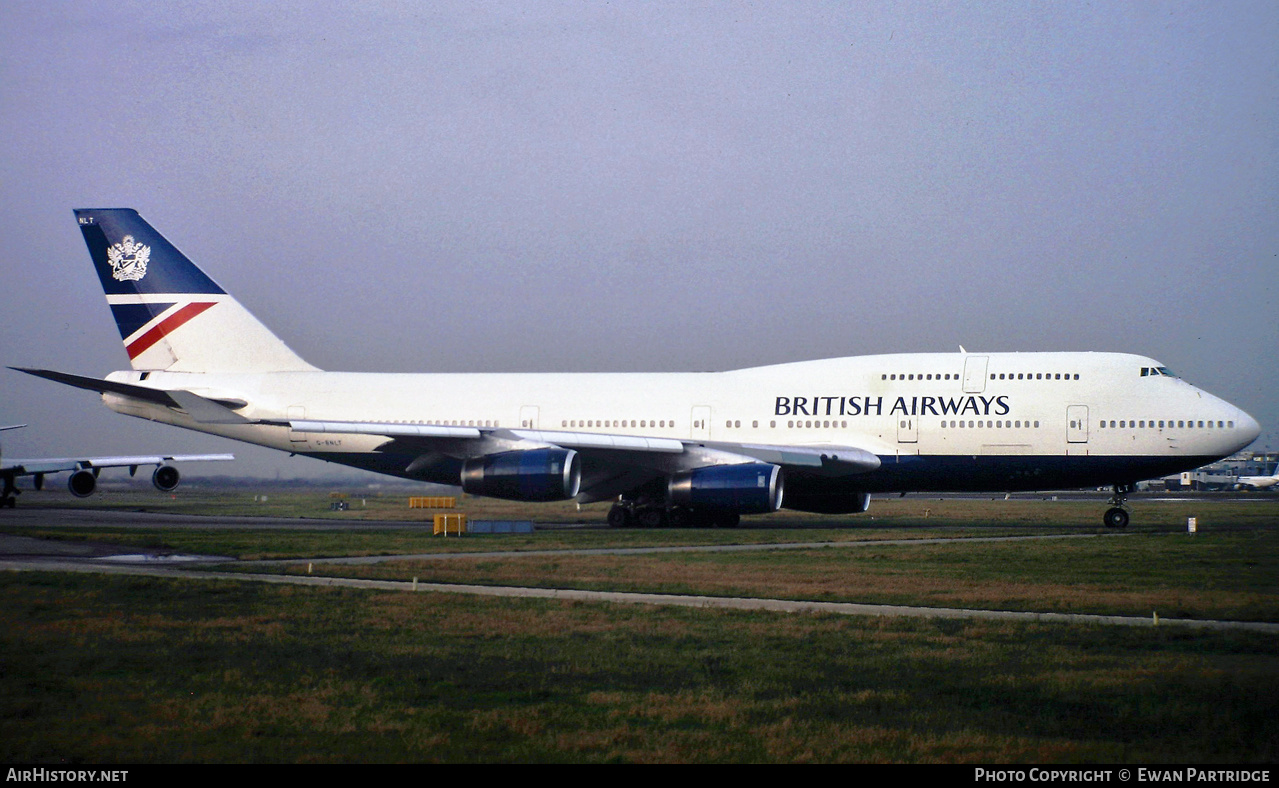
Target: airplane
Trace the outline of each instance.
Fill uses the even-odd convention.
[[[1279,484],[1279,467],[1276,467],[1276,473],[1270,476],[1241,476],[1237,478],[1235,485],[1236,489],[1245,490],[1264,490],[1272,488]]]
[[[202,454],[198,455],[157,455],[23,459],[4,461],[0,455],[0,479],[3,483],[0,493],[0,508],[15,508],[17,495],[21,493],[14,483],[17,477],[32,476],[35,490],[42,490],[45,475],[66,471],[72,472],[68,480],[68,490],[77,497],[87,497],[95,492],[99,470],[111,467],[129,467],[131,477],[140,466],[157,465],[152,477],[152,484],[163,493],[175,490],[180,481],[180,472],[169,463],[173,462],[234,460],[233,454]],[[22,428],[25,424],[0,427],[0,431]]]
[[[74,212],[132,366],[99,379],[44,369],[14,369],[95,392],[116,412],[408,479],[458,486],[467,493],[520,501],[614,502],[607,519],[612,526],[736,526],[744,516],[786,509],[833,514],[864,513],[873,494],[968,491],[997,492],[1093,487],[1114,488],[1103,524],[1116,528],[1128,525],[1127,496],[1137,482],[1195,468],[1235,453],[1258,437],[1260,425],[1243,410],[1180,379],[1158,361],[1138,355],[1104,352],[932,353],[856,356],[705,373],[371,373],[323,371],[305,361],[132,209],[79,209]]]

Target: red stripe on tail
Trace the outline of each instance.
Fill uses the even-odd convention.
[[[134,359],[170,333],[201,313],[216,304],[216,302],[193,302],[185,305],[170,315],[126,347],[130,360]]]

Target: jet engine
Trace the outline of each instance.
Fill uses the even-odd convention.
[[[580,489],[581,477],[580,463],[576,451],[556,448],[546,448],[505,452],[469,459],[464,462],[461,473],[461,485],[464,491],[472,494],[521,501],[550,501],[574,498]]]
[[[719,510],[745,514],[767,513],[778,510],[782,504],[784,488],[783,475],[779,466],[765,463],[744,463],[746,464],[711,466],[677,473],[671,477],[668,486],[669,503],[678,506]]]
[[[152,476],[152,482],[155,487],[162,492],[169,492],[176,488],[180,480],[180,473],[175,467],[164,465],[157,467]]]
[[[82,469],[72,473],[68,480],[68,489],[74,496],[82,498],[90,496],[96,490],[96,475],[92,470]]]

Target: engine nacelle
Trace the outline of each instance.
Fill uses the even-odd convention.
[[[72,473],[68,480],[68,489],[74,496],[82,498],[90,496],[96,490],[96,477],[92,470],[81,469]]]
[[[576,497],[580,488],[581,478],[580,464],[577,453],[573,450],[546,448],[505,452],[465,460],[461,473],[461,485],[464,491],[472,494],[521,501],[552,501]]]
[[[779,466],[765,463],[747,463],[734,465],[711,466],[678,473],[672,476],[668,484],[668,494],[671,503],[675,505],[735,512],[741,514],[769,513],[778,510],[782,504],[784,490],[783,475]]]
[[[154,472],[152,476],[152,483],[159,490],[163,492],[169,492],[173,490],[178,486],[180,479],[180,473],[174,466],[160,465]]]

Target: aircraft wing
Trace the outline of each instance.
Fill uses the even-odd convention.
[[[165,492],[173,490],[178,484],[181,475],[169,462],[234,460],[232,454],[198,454],[174,455],[132,455],[88,457],[20,459],[7,461],[0,468],[0,506],[13,508],[19,491],[14,483],[18,477],[33,476],[36,490],[42,489],[45,475],[66,471],[73,472],[68,481],[69,490],[77,497],[86,497],[94,492],[98,473],[102,468],[128,467],[132,476],[139,466],[155,465],[157,468],[152,478],[153,486]]]
[[[24,459],[6,460],[1,470],[7,475],[21,476],[98,468],[119,467],[128,467],[135,468],[140,466],[161,465],[171,462],[212,461],[227,461],[234,460],[234,454],[199,454],[197,455],[153,455]]]
[[[133,468],[150,465],[161,465],[171,462],[206,461],[227,461],[234,460],[234,454],[191,454],[189,455],[134,455],[90,457],[21,459],[9,459],[0,465],[0,472],[10,479],[21,476],[110,467],[129,467]],[[0,426],[0,431],[22,428],[26,424],[16,425]]]
[[[880,466],[879,458],[871,451],[853,446],[760,444],[665,438],[618,434],[394,423],[295,420],[287,422],[292,430],[311,433],[383,435],[404,444],[416,442],[433,449],[445,449],[439,441],[501,441],[567,448],[602,456],[607,452],[676,455],[688,455],[693,458],[705,458],[713,455],[717,463],[694,461],[689,467],[698,467],[704,464],[728,464],[736,457],[739,462],[757,461],[812,470],[821,469],[832,476],[871,472]],[[458,456],[470,456],[472,452],[461,450]]]
[[[827,445],[797,445],[741,443],[569,431],[447,426],[443,425],[301,420],[287,422],[292,430],[311,433],[381,435],[389,439],[383,450],[418,451],[420,461],[441,454],[461,459],[504,451],[551,447],[571,449],[581,454],[583,481],[579,502],[607,499],[661,475],[708,466],[760,462],[778,465],[784,469],[828,476],[841,476],[872,472],[881,465],[877,454],[862,447]]]

